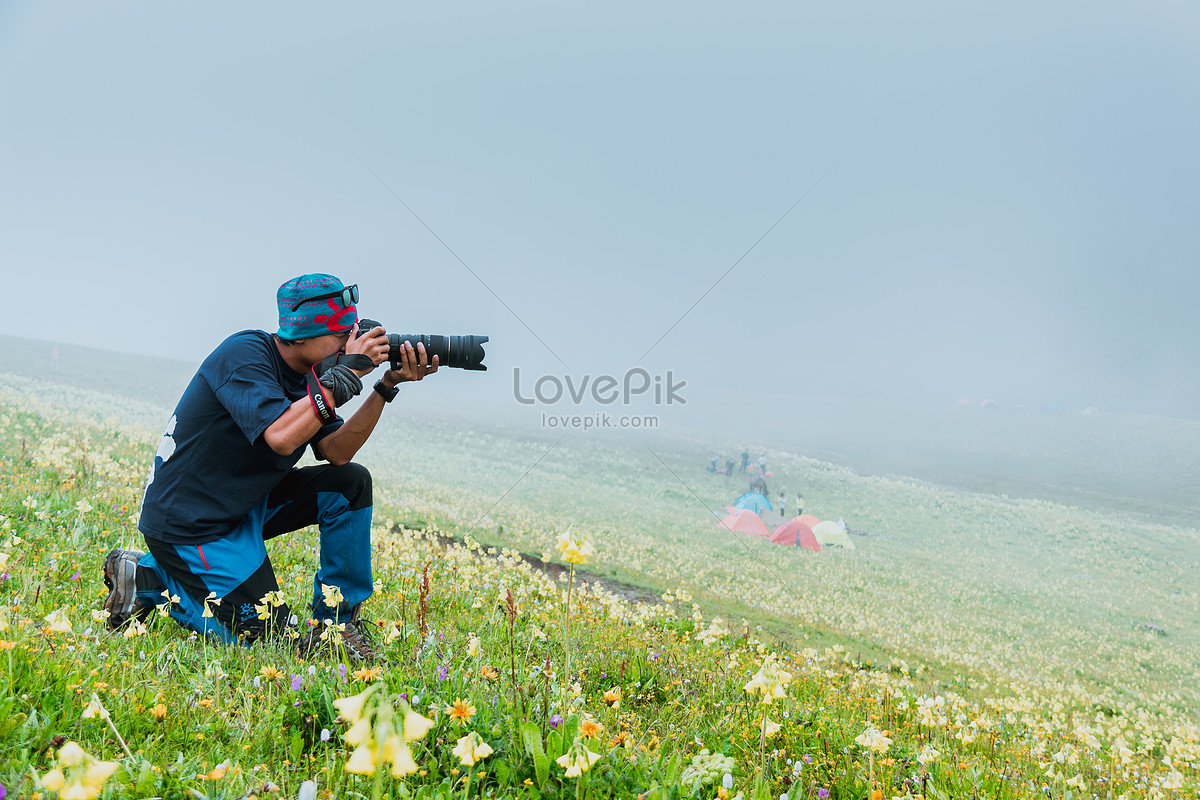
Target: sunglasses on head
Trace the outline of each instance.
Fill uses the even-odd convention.
[[[300,300],[292,307],[291,311],[297,311],[302,304],[333,298],[340,298],[343,307],[348,307],[357,303],[359,299],[359,293],[357,283],[341,290],[336,291]]]

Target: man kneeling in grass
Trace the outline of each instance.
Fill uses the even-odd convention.
[[[358,289],[328,274],[307,274],[284,283],[277,292],[279,331],[244,330],[229,337],[207,357],[181,397],[157,450],[143,498],[139,525],[149,552],[115,549],[104,562],[108,624],[114,628],[169,601],[171,617],[188,629],[229,642],[298,633],[292,613],[283,599],[264,544],[268,539],[315,524],[320,529],[320,565],[314,577],[312,612],[318,622],[329,620],[347,654],[358,661],[378,658],[362,631],[359,609],[372,592],[370,532],[372,505],[371,477],[366,468],[351,461],[376,427],[385,403],[395,398],[398,382],[420,380],[438,370],[437,356],[428,364],[424,348],[405,344],[400,369],[388,369],[354,414],[344,421],[333,410],[361,392],[362,378],[389,359],[389,342],[383,327],[361,332],[357,324]],[[320,639],[320,625],[299,640],[305,655],[333,638]],[[307,446],[326,464],[296,468]]]

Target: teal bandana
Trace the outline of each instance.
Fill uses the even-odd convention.
[[[288,281],[280,286],[277,293],[279,324],[278,337],[288,340],[301,340],[325,335],[343,333],[352,329],[358,318],[356,304],[358,297],[357,284],[347,288],[337,277],[327,274],[306,274]]]

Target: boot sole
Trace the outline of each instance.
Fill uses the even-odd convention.
[[[122,558],[122,549],[113,549],[106,557],[104,567],[105,584],[111,590],[104,603],[104,609],[110,613],[106,623],[112,628],[118,627],[132,616],[136,605],[136,586],[135,579],[137,564],[136,559]]]

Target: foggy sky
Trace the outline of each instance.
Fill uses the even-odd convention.
[[[225,336],[244,327],[275,328],[274,288],[300,272],[328,271],[362,287],[361,311],[398,331],[490,334],[487,376],[452,372],[420,390],[512,405],[514,366],[527,376],[617,374],[635,364],[685,379],[693,406],[764,392],[953,405],[963,398],[1042,408],[1049,403],[1200,418],[1195,299],[1200,288],[1199,7],[1188,3],[824,4],[463,4],[420,7],[387,3],[45,4],[0,2],[0,333],[198,361]]]

